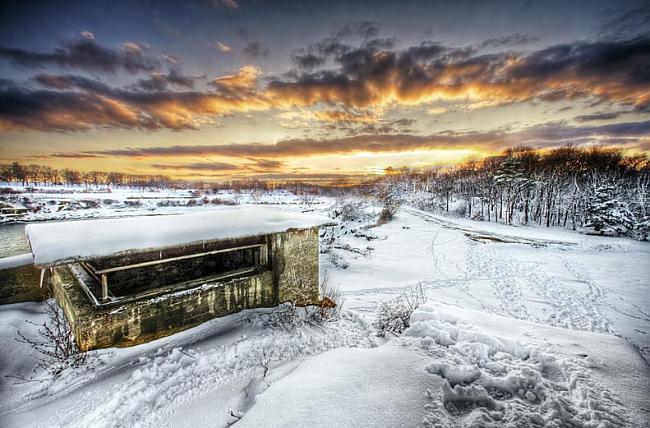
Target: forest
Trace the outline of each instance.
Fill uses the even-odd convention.
[[[594,234],[629,236],[646,241],[650,228],[650,201],[647,196],[650,180],[650,163],[647,156],[625,156],[621,149],[581,148],[567,146],[545,151],[524,147],[509,149],[501,155],[464,163],[452,168],[433,168],[417,171],[404,169],[387,171],[378,184],[385,199],[392,204],[407,203],[428,211],[448,213],[479,220],[522,225],[559,226]]]

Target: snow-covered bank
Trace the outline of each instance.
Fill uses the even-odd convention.
[[[257,426],[260,421],[273,421],[272,426],[427,426],[446,427],[469,426],[573,426],[596,427],[645,426],[650,422],[650,371],[641,356],[623,339],[607,335],[565,330],[430,302],[412,315],[412,325],[401,338],[375,349],[337,349],[312,358],[277,382],[256,398],[256,404],[243,417],[237,426]]]

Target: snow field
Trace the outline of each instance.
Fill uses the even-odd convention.
[[[30,349],[12,344],[15,331],[27,316],[38,322],[39,304],[11,305],[0,308],[0,346],[12,352],[0,354],[0,426],[164,426],[365,426],[499,427],[503,426],[650,427],[650,370],[638,350],[650,357],[649,244],[623,239],[586,236],[555,228],[515,227],[438,216],[404,207],[393,222],[371,228],[376,208],[366,207],[367,215],[358,221],[343,221],[320,239],[332,242],[321,256],[321,272],[327,271],[330,285],[340,287],[345,303],[341,321],[318,326],[305,325],[294,331],[271,328],[259,319],[260,311],[250,311],[211,321],[193,329],[134,348],[95,351],[96,368],[68,372],[52,384],[14,384],[4,374],[29,371]],[[379,303],[394,298],[415,284],[421,284],[430,301],[411,315],[411,327],[399,337],[386,341],[376,338],[372,323]],[[284,210],[306,209],[286,203]]]

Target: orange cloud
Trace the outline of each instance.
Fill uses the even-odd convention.
[[[238,70],[238,72],[234,74],[220,77],[213,80],[211,84],[227,94],[253,94],[257,88],[258,82],[258,78],[262,75],[262,71],[258,68],[254,66],[244,66]]]

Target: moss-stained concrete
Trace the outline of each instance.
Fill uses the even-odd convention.
[[[80,280],[69,267],[54,267],[52,278],[53,293],[71,325],[80,349],[85,350],[115,346],[130,346],[149,341],[187,329],[213,318],[237,312],[244,309],[276,306],[279,302],[292,301],[298,304],[317,303],[319,295],[319,238],[318,227],[304,230],[294,230],[267,236],[269,265],[253,275],[227,280],[216,281],[196,287],[126,302],[100,306],[93,305],[80,284]]]
[[[45,285],[41,288],[39,287],[40,281],[40,270],[31,265],[1,270],[0,271],[0,304],[7,304],[28,301],[38,301],[46,299],[48,294],[48,289]],[[45,278],[44,284],[47,284],[47,278]]]
[[[70,323],[80,349],[84,351],[97,348],[130,346],[149,341],[192,327],[210,319],[239,311],[246,308],[269,307],[274,305],[273,294],[273,284],[271,272],[266,271],[256,275],[232,280],[223,283],[207,284],[196,288],[113,306],[97,307],[92,305],[82,289],[77,278],[67,266],[54,269],[53,282],[54,295]]]
[[[279,303],[290,301],[300,305],[318,302],[319,294],[319,228],[295,230],[271,236],[271,252],[274,280],[277,285]]]

